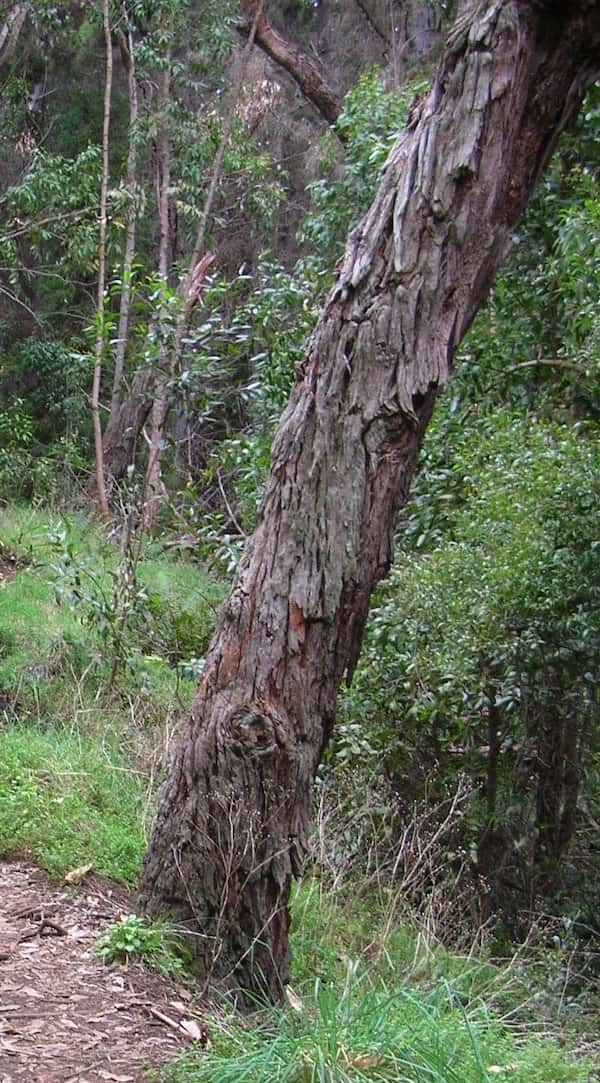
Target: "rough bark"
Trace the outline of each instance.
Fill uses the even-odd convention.
[[[8,63],[14,55],[19,37],[23,29],[28,16],[33,12],[32,4],[24,2],[15,4],[10,11],[6,14],[4,23],[0,27],[0,67]]]
[[[153,374],[151,368],[144,368],[135,373],[128,393],[122,392],[122,398],[113,416],[112,412],[106,427],[103,441],[105,476],[110,483],[118,482],[124,477],[129,466],[134,463],[141,432],[150,412],[152,401]]]
[[[248,32],[253,22],[256,26],[256,42],[271,59],[290,74],[306,98],[310,101],[329,124],[334,124],[339,115],[341,104],[339,96],[329,84],[313,60],[297,46],[284,38],[272,25],[262,10],[262,0],[242,0],[241,6],[249,21]]]
[[[206,975],[276,995],[289,976],[288,901],[291,879],[302,871],[314,775],[331,732],[340,682],[352,674],[360,649],[371,591],[390,566],[396,512],[407,496],[420,445],[438,390],[450,376],[454,351],[474,317],[511,242],[512,233],[563,127],[575,114],[583,92],[600,68],[600,7],[586,2],[542,5],[529,0],[496,0],[470,8],[456,24],[430,93],[417,107],[390,154],[374,205],[352,235],[274,443],[273,464],[258,529],[249,542],[209,652],[188,731],[164,788],[141,883],[141,902],[147,913],[169,912],[195,932],[199,962]]]

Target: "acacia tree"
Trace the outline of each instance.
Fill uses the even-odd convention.
[[[396,515],[407,495],[421,443],[439,389],[451,375],[453,357],[511,244],[512,234],[564,126],[575,116],[585,90],[600,74],[600,5],[594,0],[482,0],[464,3],[429,93],[414,105],[407,128],[391,151],[374,204],[351,236],[274,443],[272,468],[259,525],[246,550],[209,651],[189,727],[163,791],[142,877],[141,900],[147,914],[169,913],[195,932],[200,966],[207,975],[277,995],[289,976],[289,894],[292,877],[301,874],[310,814],[312,781],[333,726],[339,685],[351,676],[359,654],[372,589],[389,568]]]

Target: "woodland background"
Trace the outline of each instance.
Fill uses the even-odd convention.
[[[332,126],[260,47],[244,49],[252,19],[235,2],[136,0],[112,7],[112,78],[104,243],[99,228],[107,74],[102,3],[7,5],[0,27],[0,534],[0,847],[27,847],[55,875],[82,862],[135,884],[159,781],[186,716],[221,601],[259,511],[274,431],[349,231],[372,200],[386,155],[440,53],[454,5],[425,0],[273,1],[268,19],[318,65],[341,108]],[[395,951],[402,974],[426,998],[439,978],[460,984],[459,1003],[488,1002],[522,1019],[523,989],[536,974],[533,1012],[549,1033],[587,1035],[597,975],[599,778],[597,677],[599,649],[600,94],[596,86],[561,144],[516,235],[514,250],[461,350],[455,376],[428,431],[413,494],[397,535],[397,561],[374,600],[360,665],[341,697],[337,728],[319,774],[310,874],[298,896],[297,981],[348,977],[346,957],[383,969]],[[518,992],[492,992],[456,961],[476,946],[487,962],[511,955]],[[586,1079],[588,1073],[546,1050],[522,1062],[523,1079]],[[93,424],[102,429],[111,523],[99,525]],[[515,944],[527,943],[532,972],[514,964]],[[439,1066],[406,1078],[451,1079]],[[338,942],[345,922],[352,928],[352,945]],[[378,928],[367,923],[364,908],[377,910]]]

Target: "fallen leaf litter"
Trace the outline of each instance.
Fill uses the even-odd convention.
[[[98,876],[84,874],[78,887],[53,884],[43,872],[27,861],[13,861],[0,866],[0,1083],[141,1083],[154,1071],[188,1048],[191,1040],[201,1045],[207,1041],[201,1013],[193,1007],[193,996],[183,983],[175,983],[147,970],[140,962],[131,962],[127,968],[105,965],[95,952],[95,942],[110,923],[133,906],[124,889]]]

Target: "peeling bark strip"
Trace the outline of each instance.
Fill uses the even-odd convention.
[[[12,58],[15,52],[19,37],[23,29],[27,16],[33,13],[32,4],[23,2],[15,4],[11,10],[6,15],[4,24],[0,28],[0,66],[7,64]]]
[[[357,663],[372,588],[389,569],[396,512],[406,499],[421,442],[439,388],[449,378],[454,352],[483,301],[510,243],[513,230],[565,124],[575,115],[585,88],[598,76],[600,65],[600,5],[585,0],[539,4],[533,0],[491,0],[462,12],[431,90],[392,149],[374,205],[352,236],[274,443],[272,471],[258,529],[248,545],[210,650],[189,728],[163,792],[142,879],[141,900],[147,913],[169,912],[193,929],[203,973],[276,995],[289,976],[288,901],[291,878],[301,873],[310,813],[312,781],[333,724],[339,685]]]
[[[310,57],[295,45],[289,42],[274,28],[260,8],[260,0],[242,0],[241,7],[250,22],[256,20],[256,42],[271,59],[290,74],[298,85],[304,95],[317,109],[329,124],[334,124],[339,115],[341,107],[340,98],[329,85],[316,64]]]

